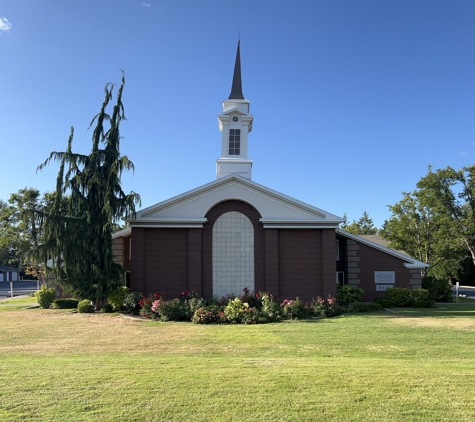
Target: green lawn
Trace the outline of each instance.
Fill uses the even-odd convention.
[[[165,323],[136,321],[112,314],[72,314],[65,311],[33,309],[8,309],[0,301],[0,421],[242,421],[475,421],[474,381],[475,377],[475,304],[446,305],[445,309],[401,310],[397,313],[350,315],[327,320],[248,326],[202,326],[184,323]]]

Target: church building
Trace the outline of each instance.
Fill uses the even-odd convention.
[[[349,284],[364,289],[363,301],[383,296],[387,288],[391,286],[421,288],[421,269],[428,266],[406,255],[340,229],[341,217],[300,201],[252,181],[252,162],[248,153],[248,141],[252,130],[253,116],[250,112],[250,101],[243,96],[241,77],[240,46],[238,42],[231,93],[223,103],[223,110],[218,116],[221,139],[221,156],[216,162],[216,180],[139,211],[134,219],[128,220],[128,227],[114,234],[114,251],[116,258],[130,273],[130,289],[147,295],[159,291],[171,300],[184,290],[196,292],[206,299],[232,294],[241,294],[244,288],[257,292],[266,291],[281,299],[299,297],[304,301],[335,294],[338,285]]]

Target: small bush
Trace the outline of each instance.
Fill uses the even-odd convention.
[[[142,294],[138,292],[129,292],[125,294],[124,302],[123,303],[126,309],[126,312],[130,314],[137,315],[139,314],[140,309],[139,302],[142,298]]]
[[[208,324],[219,323],[224,322],[225,316],[220,307],[216,305],[210,305],[208,306],[204,306],[197,309],[194,313],[192,318],[192,322],[198,324]]]
[[[244,311],[244,309],[248,309],[249,307],[248,303],[243,303],[241,299],[237,297],[232,300],[230,300],[224,310],[224,313],[228,322],[234,324],[238,324],[242,322]]]
[[[283,307],[284,315],[289,319],[296,319],[301,320],[310,318],[312,315],[312,310],[309,305],[304,303],[297,297],[295,300],[286,299],[281,303],[281,307]]]
[[[411,307],[413,302],[413,289],[403,288],[391,287],[386,291],[387,297],[391,304],[391,306],[398,307]]]
[[[350,285],[344,285],[339,287],[338,286],[336,297],[337,303],[341,306],[346,308],[351,304],[355,302],[360,302],[361,298],[364,293],[364,290],[360,288],[354,287]]]
[[[314,315],[321,318],[328,318],[340,315],[343,313],[343,309],[338,305],[336,299],[329,294],[326,300],[318,296],[317,299],[313,299],[312,303],[312,307]]]
[[[111,313],[115,310],[114,309],[112,305],[113,304],[107,303],[101,308],[100,312],[103,313]]]
[[[40,307],[46,309],[50,307],[53,303],[56,297],[56,292],[54,288],[47,288],[46,286],[42,286],[41,289],[35,292],[35,296]]]
[[[444,279],[438,279],[434,277],[430,276],[425,276],[422,280],[422,287],[429,291],[429,298],[434,301],[441,302],[454,302],[454,297],[451,282]]]
[[[163,292],[157,292],[152,294],[147,298],[146,296],[142,296],[138,303],[140,309],[139,314],[144,317],[152,319],[159,319],[158,313],[152,311],[152,307],[155,302],[161,300],[164,294]]]
[[[177,298],[169,301],[158,300],[153,303],[151,310],[156,313],[161,321],[190,321],[192,316],[189,308],[185,302]]]
[[[206,306],[206,302],[204,299],[197,297],[192,297],[189,299],[187,299],[187,305],[189,308],[190,315],[194,315],[195,311],[200,308],[204,306]]]
[[[273,295],[269,293],[265,292],[259,292],[259,296],[261,300],[261,315],[263,319],[262,323],[263,322],[277,322],[281,321],[284,315],[284,311]]]
[[[379,304],[384,308],[390,308],[392,305],[390,300],[386,297],[375,298],[374,302]]]
[[[260,322],[260,314],[258,309],[254,307],[248,307],[243,310],[243,313],[241,319],[241,323],[246,324],[256,324]]]
[[[76,299],[56,299],[53,304],[53,307],[59,309],[76,309],[78,306],[79,301]]]
[[[352,311],[355,312],[359,312],[364,313],[381,311],[383,308],[381,304],[374,302],[367,303],[361,302],[354,302],[352,305]]]
[[[108,303],[112,305],[114,309],[114,310],[118,311],[122,309],[125,305],[124,306],[124,302],[126,295],[129,291],[124,285],[113,292],[108,298]]]
[[[91,303],[89,299],[84,299],[79,302],[77,307],[78,311],[78,313],[93,313],[95,312],[95,308],[94,307]]]
[[[259,295],[260,294],[254,294],[254,292],[249,290],[246,286],[243,290],[243,294],[239,297],[243,303],[248,303],[249,307],[252,308],[260,308],[261,306],[261,299]]]

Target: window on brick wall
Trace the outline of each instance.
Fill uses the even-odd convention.
[[[345,279],[344,272],[340,271],[339,270],[336,274],[336,282],[337,286],[342,286],[346,284],[347,284]]]
[[[336,253],[336,261],[339,261],[340,257],[339,256],[339,240],[337,240],[335,241]]]

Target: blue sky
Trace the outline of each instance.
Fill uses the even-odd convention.
[[[102,103],[104,85],[108,82],[120,82],[122,68],[126,74],[124,102],[127,119],[122,126],[121,152],[134,162],[136,171],[123,176],[124,189],[140,193],[143,208],[214,180],[216,160],[220,156],[221,135],[216,118],[230,91],[237,40],[240,34],[244,97],[250,100],[255,122],[249,140],[249,156],[254,162],[252,180],[340,216],[346,212],[350,220],[358,219],[366,209],[378,227],[390,216],[387,206],[401,200],[401,192],[413,190],[418,180],[426,174],[428,166],[460,168],[475,163],[475,2],[471,0],[361,0],[268,1],[188,0],[94,0],[70,1],[5,0],[0,3],[0,199],[7,200],[10,194],[24,187],[37,187],[41,192],[54,190],[57,164],[37,174],[35,169],[53,151],[65,150],[71,125],[75,127],[74,151],[88,154],[92,132],[86,129]]]

